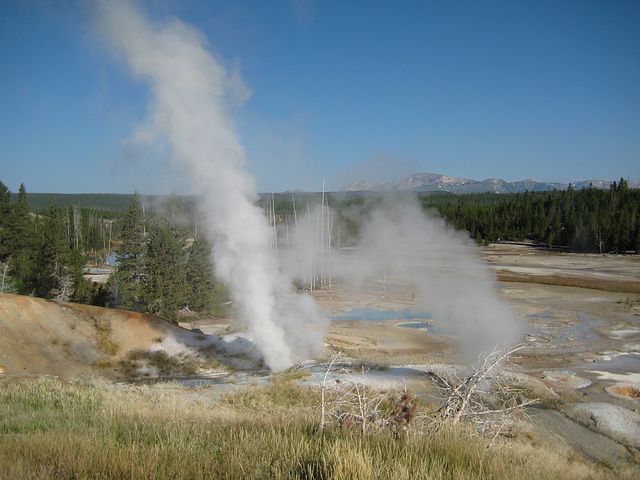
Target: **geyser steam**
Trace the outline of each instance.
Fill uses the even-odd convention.
[[[494,278],[487,265],[480,259],[479,250],[466,233],[456,231],[441,218],[428,217],[418,203],[405,198],[401,201],[386,202],[373,211],[362,236],[361,250],[374,254],[378,265],[384,267],[388,278],[400,279],[417,285],[417,302],[421,310],[430,312],[440,327],[458,335],[464,360],[473,361],[482,353],[487,354],[496,348],[505,349],[518,341],[522,334],[522,326],[508,305],[500,300],[495,293]]]
[[[523,332],[522,325],[508,305],[500,300],[495,293],[493,276],[487,265],[480,259],[479,250],[467,234],[455,230],[442,219],[428,216],[415,199],[406,195],[401,197],[386,197],[375,206],[366,205],[362,208],[355,208],[350,214],[361,227],[359,234],[348,254],[319,249],[311,259],[309,245],[323,245],[323,240],[310,238],[310,234],[326,238],[328,232],[321,232],[311,225],[318,225],[319,212],[312,212],[309,219],[300,219],[295,238],[302,243],[293,250],[288,258],[281,256],[286,269],[290,275],[302,278],[309,277],[310,265],[320,265],[331,277],[333,282],[357,286],[374,279],[393,285],[402,284],[415,286],[416,308],[431,314],[439,330],[459,336],[462,356],[468,361],[475,361],[481,353],[489,354],[494,348],[505,349],[519,341]],[[304,251],[304,255],[298,255],[296,250]],[[324,212],[325,219],[331,213]]]
[[[232,74],[207,50],[204,35],[176,19],[160,24],[154,24],[127,0],[105,0],[99,2],[96,9],[97,29],[129,67],[134,76],[148,83],[153,94],[149,122],[132,137],[135,142],[167,143],[173,160],[188,174],[192,183],[202,195],[208,230],[214,242],[214,261],[217,276],[226,282],[240,318],[246,322],[253,343],[259,348],[267,365],[274,370],[282,370],[314,353],[323,346],[325,322],[311,298],[294,294],[290,280],[283,277],[270,250],[270,231],[264,215],[255,205],[257,193],[253,179],[245,169],[245,153],[227,111],[227,104],[234,94],[247,91],[237,75]]]

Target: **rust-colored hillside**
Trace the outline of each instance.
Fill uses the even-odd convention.
[[[0,367],[4,367],[6,376],[39,375],[46,374],[68,379],[99,375],[115,378],[122,377],[121,360],[131,356],[132,352],[149,351],[169,342],[173,345],[190,344],[203,340],[203,336],[184,329],[151,315],[145,315],[133,312],[68,303],[62,305],[37,298],[16,295],[0,294]]]

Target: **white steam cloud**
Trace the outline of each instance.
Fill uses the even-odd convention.
[[[282,276],[270,248],[271,232],[262,211],[255,206],[257,191],[252,177],[245,169],[245,153],[227,111],[229,102],[242,100],[248,93],[237,72],[230,72],[207,49],[205,37],[200,32],[176,19],[160,24],[153,23],[127,0],[103,0],[96,5],[96,28],[119,57],[124,60],[135,77],[148,83],[153,95],[149,120],[131,139],[135,142],[167,144],[172,160],[186,172],[192,185],[202,194],[208,229],[214,244],[214,261],[217,276],[226,282],[240,318],[246,322],[251,339],[261,352],[267,365],[274,370],[282,370],[318,351],[323,346],[325,322],[311,298],[293,293],[290,280]]]
[[[363,224],[355,247],[347,254],[321,247],[326,244],[331,228],[330,213],[326,208],[323,215],[311,211],[310,218],[301,219],[295,237],[302,243],[293,250],[285,264],[290,275],[305,279],[310,278],[310,270],[317,277],[321,275],[330,276],[332,281],[357,286],[373,279],[381,279],[391,285],[396,284],[414,285],[416,292],[416,308],[431,314],[438,331],[457,335],[460,341],[461,352],[465,360],[474,362],[481,353],[490,353],[495,348],[506,348],[520,341],[524,327],[508,305],[499,299],[495,291],[495,278],[485,262],[481,260],[479,249],[467,234],[455,230],[442,219],[428,216],[413,197],[386,197],[377,206],[354,209],[353,217]],[[320,216],[325,229],[318,228]],[[298,249],[304,253],[297,256]]]

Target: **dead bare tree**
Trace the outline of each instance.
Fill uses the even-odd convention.
[[[396,438],[403,439],[407,436],[411,422],[416,416],[418,409],[418,401],[416,397],[406,391],[406,386],[402,389],[396,389],[376,390],[368,386],[366,376],[368,369],[362,368],[361,378],[357,379],[346,368],[340,371],[341,375],[347,377],[349,381],[341,383],[340,387],[330,388],[328,382],[329,374],[333,371],[340,354],[336,354],[328,366],[321,385],[321,402],[320,406],[321,416],[320,430],[324,429],[327,424],[332,423],[338,426],[341,430],[358,432],[363,435],[375,433],[385,430],[390,430]]]
[[[61,277],[59,281],[59,286],[53,300],[60,304],[68,302],[70,298],[73,281],[72,276],[68,274]]]
[[[327,416],[326,411],[327,399],[326,401],[327,393],[327,380],[328,376],[332,369],[336,361],[341,354],[337,353],[332,359],[326,370],[321,387],[321,406],[320,404],[321,415],[320,430],[324,429],[326,422],[326,418]]]
[[[469,422],[481,433],[492,437],[490,445],[511,425],[514,414],[522,414],[525,407],[537,402],[537,399],[520,402],[521,390],[511,386],[493,374],[503,362],[508,361],[508,357],[525,346],[517,345],[505,351],[495,350],[484,358],[477,367],[471,369],[466,376],[461,376],[453,370],[447,373],[438,373],[430,372],[434,379],[434,384],[445,402],[437,411],[439,418],[436,423],[436,431],[448,426],[454,426],[463,421]]]
[[[7,261],[8,262],[0,263],[0,267],[2,270],[2,277],[0,285],[0,293],[5,293],[5,280],[7,276],[7,273],[9,269],[9,263],[11,259],[10,257]]]
[[[394,389],[376,390],[367,385],[367,369],[362,369],[361,378],[356,378],[347,367],[337,370],[339,355],[334,356],[328,366],[321,384],[321,396],[319,408],[321,412],[320,431],[330,424],[338,426],[341,430],[357,432],[363,434],[372,434],[389,431],[399,440],[404,440],[412,431],[428,436],[448,427],[453,427],[463,422],[472,425],[477,432],[490,438],[489,448],[513,426],[516,415],[523,416],[525,407],[539,401],[535,399],[522,401],[522,390],[511,385],[505,376],[500,375],[500,366],[525,345],[519,345],[504,351],[496,350],[482,359],[477,366],[465,370],[466,374],[451,369],[443,373],[427,372],[433,379],[439,398],[444,399],[444,405],[428,413],[419,407],[419,399],[407,391],[406,385]],[[341,378],[330,384],[331,373],[339,373]]]

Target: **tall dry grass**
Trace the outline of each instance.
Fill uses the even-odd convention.
[[[399,443],[391,434],[361,435],[341,432],[338,428],[319,429],[318,392],[283,379],[264,387],[248,387],[214,401],[207,389],[195,393],[169,385],[124,387],[98,381],[70,384],[50,379],[0,384],[0,479],[90,478],[181,479],[414,479],[418,478],[457,479],[620,478],[621,473],[595,467],[576,460],[571,463],[561,454],[528,447],[485,449],[485,443],[458,429],[444,429],[433,437],[411,436]]]

